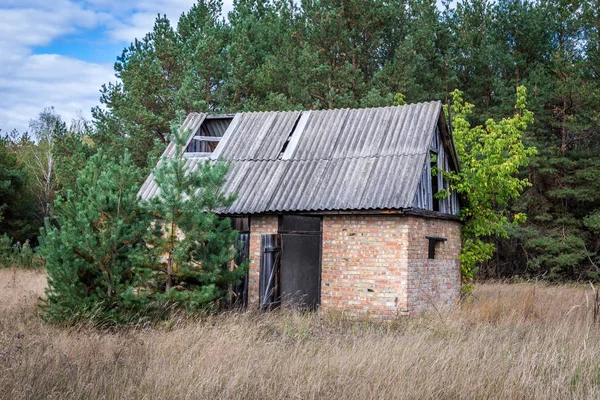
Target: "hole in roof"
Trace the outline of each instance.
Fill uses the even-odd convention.
[[[203,153],[210,154],[215,150],[220,140],[232,121],[233,116],[228,116],[208,115],[188,145],[185,151],[188,153]]]
[[[297,128],[302,115],[300,112],[287,138],[283,145],[278,157],[278,159],[281,159],[291,140],[293,135]]]

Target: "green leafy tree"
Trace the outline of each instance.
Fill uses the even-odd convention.
[[[56,143],[56,139],[67,134],[66,124],[62,120],[53,107],[48,107],[39,113],[38,117],[30,122],[30,133],[35,141],[34,145],[25,148],[26,152],[22,156],[27,167],[30,178],[29,186],[32,193],[38,202],[38,214],[41,222],[52,214],[52,205],[56,196],[56,153],[54,149]]]
[[[536,154],[535,148],[527,147],[523,142],[523,135],[528,125],[533,124],[533,114],[526,109],[526,89],[522,86],[517,88],[517,97],[514,116],[497,122],[491,119],[487,120],[485,126],[471,126],[467,119],[474,106],[464,101],[461,92],[456,89],[452,94],[453,101],[451,107],[454,138],[461,166],[461,171],[452,175],[454,189],[463,196],[466,202],[461,212],[465,223],[462,231],[463,245],[461,256],[461,272],[465,283],[469,284],[477,271],[477,265],[493,256],[495,245],[488,240],[494,237],[508,237],[508,225],[524,222],[526,215],[510,212],[509,202],[517,198],[530,183],[519,175],[520,169],[527,166],[532,156]]]
[[[118,162],[100,152],[90,158],[84,169],[80,172],[74,189],[55,201],[55,221],[47,220],[41,239],[41,254],[45,258],[48,281],[44,309],[46,320],[58,322],[63,321],[71,322],[84,321],[107,324],[128,322],[139,316],[148,302],[148,297],[134,289],[139,285],[138,269],[144,267],[147,260],[145,247],[142,238],[149,226],[145,213],[138,201],[137,192],[140,175],[129,154],[125,153]]]
[[[147,206],[150,212],[154,217],[153,228],[146,240],[152,248],[154,257],[154,268],[146,271],[147,281],[151,282],[148,289],[159,301],[192,310],[211,306],[215,300],[222,298],[230,286],[242,273],[241,269],[232,270],[227,266],[236,254],[234,246],[237,236],[228,218],[220,218],[215,212],[218,208],[230,205],[234,197],[224,195],[220,192],[228,167],[225,163],[199,162],[196,168],[190,168],[183,152],[189,133],[174,124],[173,129],[174,154],[172,158],[163,158],[153,172],[154,179],[159,189],[158,195],[150,200]]]

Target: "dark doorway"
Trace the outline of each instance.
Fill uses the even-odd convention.
[[[321,252],[322,246],[321,217],[286,215],[282,215],[279,221],[279,229],[281,244],[280,289],[282,303],[314,309],[320,304],[321,270]]]
[[[230,219],[232,228],[238,231],[238,236],[235,242],[236,255],[233,261],[235,269],[248,263],[249,259],[250,230],[248,217],[232,217]],[[232,287],[231,305],[239,307],[246,307],[248,302],[248,271],[248,269]]]

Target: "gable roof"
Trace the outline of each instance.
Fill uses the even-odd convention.
[[[219,211],[224,214],[247,214],[277,212],[388,209],[403,209],[412,207],[417,186],[441,115],[441,102],[436,101],[401,106],[363,109],[345,109],[296,112],[257,112],[236,114],[210,158],[230,161],[231,166],[223,190],[227,193],[238,193],[237,199],[230,207]],[[184,129],[190,129],[192,139],[206,118],[206,114],[190,114],[184,123]],[[145,199],[153,197],[158,191],[151,174],[140,190],[140,198]],[[204,158],[195,158],[193,153],[186,153],[189,157],[188,163],[192,168]],[[164,156],[173,156],[174,147],[171,143],[165,151]]]

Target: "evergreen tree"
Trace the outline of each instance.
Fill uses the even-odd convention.
[[[234,245],[237,235],[228,218],[220,218],[215,212],[218,208],[230,205],[234,197],[222,195],[220,189],[223,184],[228,167],[224,163],[199,162],[195,168],[188,168],[189,161],[182,155],[190,132],[185,132],[178,125],[174,125],[172,139],[175,145],[173,158],[163,158],[153,172],[154,179],[159,189],[157,196],[151,199],[147,206],[154,219],[153,228],[147,239],[154,255],[154,267],[145,271],[145,281],[149,282],[147,289],[157,299],[161,302],[184,307],[189,310],[195,310],[212,305],[214,301],[223,297],[231,284],[235,282],[243,271],[229,269],[228,264],[236,255]]]
[[[130,46],[125,49],[115,64],[115,75],[121,82],[102,85],[100,101],[106,108],[95,107],[92,112],[97,125],[97,139],[103,147],[117,147],[130,150],[137,166],[146,167],[148,162],[148,155],[156,149],[155,154],[163,150],[167,140],[170,121],[174,119],[177,105],[174,101],[183,81],[185,69],[179,39],[166,16],[158,15],[152,31],[140,40],[136,39]]]
[[[22,179],[17,167],[17,160],[15,155],[9,154],[7,148],[5,140],[0,140],[0,197],[1,201],[0,206],[0,224],[3,220],[2,213],[8,206],[7,202],[12,201],[16,201],[16,186],[21,185]]]
[[[594,223],[599,207],[593,179],[600,172],[594,160],[600,152],[599,126],[600,42],[598,8],[593,1],[468,0],[442,1],[442,12],[433,0],[321,0],[294,2],[287,0],[236,0],[227,20],[221,17],[222,3],[218,0],[201,0],[180,18],[175,30],[164,16],[159,16],[151,33],[127,48],[116,64],[115,73],[122,82],[104,87],[101,100],[106,108],[94,110],[97,131],[93,141],[117,154],[130,148],[138,166],[151,167],[169,140],[168,129],[178,110],[223,112],[381,106],[394,104],[394,94],[402,93],[408,103],[449,98],[449,92],[458,86],[479,111],[468,119],[475,126],[512,113],[514,91],[520,84],[529,87],[528,108],[537,116],[522,140],[540,150],[524,171],[532,185],[519,200],[510,200],[506,207],[514,214],[528,213],[528,222],[510,230],[511,238],[495,240],[497,258],[484,263],[486,273],[550,275],[558,279],[594,278],[600,250]]]
[[[48,283],[44,308],[46,320],[57,322],[61,321],[76,322],[81,320],[97,323],[118,323],[129,322],[143,311],[148,301],[148,296],[134,290],[139,284],[138,269],[144,267],[147,259],[142,237],[149,227],[148,220],[137,199],[139,172],[127,152],[116,164],[113,159],[100,152],[90,158],[84,169],[79,174],[75,188],[55,201],[55,222],[47,221],[41,237],[41,254],[45,258]]]
[[[386,49],[385,54],[390,54],[382,60],[383,66],[374,79],[377,85],[382,85],[381,90],[389,90],[393,93],[399,92],[404,94],[409,102],[428,101],[432,99],[447,99],[448,94],[456,85],[449,58],[450,32],[439,11],[436,2],[425,0],[407,0],[409,1],[391,2],[388,7],[392,7],[386,12],[395,18],[394,24],[386,24],[382,48]]]
[[[55,136],[53,149],[54,157],[54,168],[56,180],[55,190],[58,195],[66,195],[67,191],[75,188],[77,180],[78,174],[85,166],[88,160],[96,151],[93,143],[90,138],[89,132],[64,131]]]
[[[600,153],[600,126],[597,119],[600,114],[600,82],[589,67],[593,59],[586,52],[588,48],[576,44],[585,37],[594,38],[593,34],[587,32],[586,13],[592,12],[583,1],[567,2],[558,0],[545,3],[550,28],[553,33],[551,44],[551,57],[547,62],[543,77],[539,78],[543,108],[539,114],[542,121],[534,132],[532,140],[540,150],[540,155],[534,159],[533,167],[530,173],[534,185],[514,207],[528,214],[530,223],[515,230],[514,235],[522,244],[527,254],[525,271],[546,276],[552,279],[599,279],[598,268],[600,248],[594,223],[600,209],[600,197],[597,177],[600,172],[598,157]]]
[[[218,0],[198,1],[188,12],[183,14],[179,20],[176,31],[181,48],[181,61],[183,65],[183,79],[174,100],[175,105],[178,109],[187,112],[219,112],[228,111],[228,77],[231,68],[227,60],[227,46],[231,35],[230,28],[221,16],[222,2]]]
[[[0,136],[0,236],[7,235],[15,241],[21,243],[34,239],[39,226],[36,214],[37,205],[29,189],[30,177],[24,164],[22,156],[23,150],[33,145],[25,134],[21,138],[15,131],[8,135]]]

